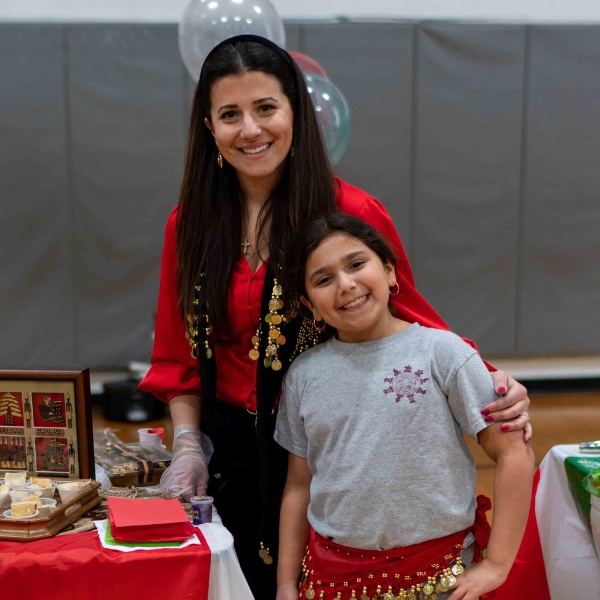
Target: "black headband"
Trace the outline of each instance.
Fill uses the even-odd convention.
[[[269,39],[257,35],[249,34],[240,35],[225,39],[214,47],[207,56],[203,64],[200,75],[199,81],[202,83],[205,65],[208,63],[211,56],[224,46],[233,44],[238,41],[244,42],[244,41],[257,43],[266,47],[272,50],[280,56],[288,65],[295,77],[297,68],[291,56],[283,49]]]

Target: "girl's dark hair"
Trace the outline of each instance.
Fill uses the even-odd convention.
[[[211,132],[205,125],[205,117],[210,121],[211,91],[215,82],[224,77],[252,72],[260,72],[276,77],[293,109],[293,156],[287,158],[280,178],[261,210],[257,227],[258,240],[266,236],[268,226],[269,259],[277,277],[292,261],[288,248],[293,235],[303,223],[336,210],[333,175],[313,105],[303,77],[295,63],[286,52],[263,38],[245,35],[229,39],[217,46],[205,60],[194,96],[186,152],[183,179],[179,198],[177,228],[177,267],[180,308],[184,315],[192,312],[195,286],[199,284],[201,274],[205,273],[199,297],[200,310],[207,313],[212,324],[224,332],[228,326],[227,298],[233,267],[239,256],[245,205],[234,168],[224,161],[222,170],[217,165],[217,148]]]
[[[379,257],[384,265],[388,260],[395,266],[396,258],[390,246],[376,229],[361,219],[347,214],[333,213],[316,219],[306,225],[297,235],[294,239],[293,248],[296,258],[296,267],[288,271],[288,275],[284,280],[284,289],[289,290],[295,302],[299,302],[301,295],[308,297],[305,285],[306,266],[310,256],[325,239],[334,234],[339,233],[362,242]]]

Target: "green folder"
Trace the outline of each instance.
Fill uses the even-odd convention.
[[[180,546],[185,541],[154,542],[124,542],[116,541],[113,537],[111,533],[110,526],[110,522],[107,521],[107,525],[105,539],[105,543],[109,545],[113,545],[133,547],[176,547]]]

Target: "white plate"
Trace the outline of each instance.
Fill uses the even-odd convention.
[[[24,516],[20,517],[13,517],[11,514],[11,510],[8,510],[3,512],[3,516],[6,518],[17,520],[22,519],[32,519],[38,516],[39,516],[39,512],[37,509],[33,515]]]

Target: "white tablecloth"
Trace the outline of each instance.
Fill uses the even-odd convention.
[[[209,584],[209,600],[254,600],[254,597],[241,570],[233,545],[233,536],[222,524],[219,515],[213,514],[213,523],[205,524],[199,526],[211,550],[211,566]]]
[[[560,445],[552,448],[540,465],[540,480],[535,500],[536,514],[548,584],[552,600],[569,600],[573,598],[580,598],[600,600],[600,562],[588,530],[582,523],[569,488],[564,463],[565,458],[572,456],[590,457],[592,455],[579,453],[578,445]],[[600,500],[592,496],[592,508],[600,512]],[[597,520],[594,526],[597,545],[600,540]]]

